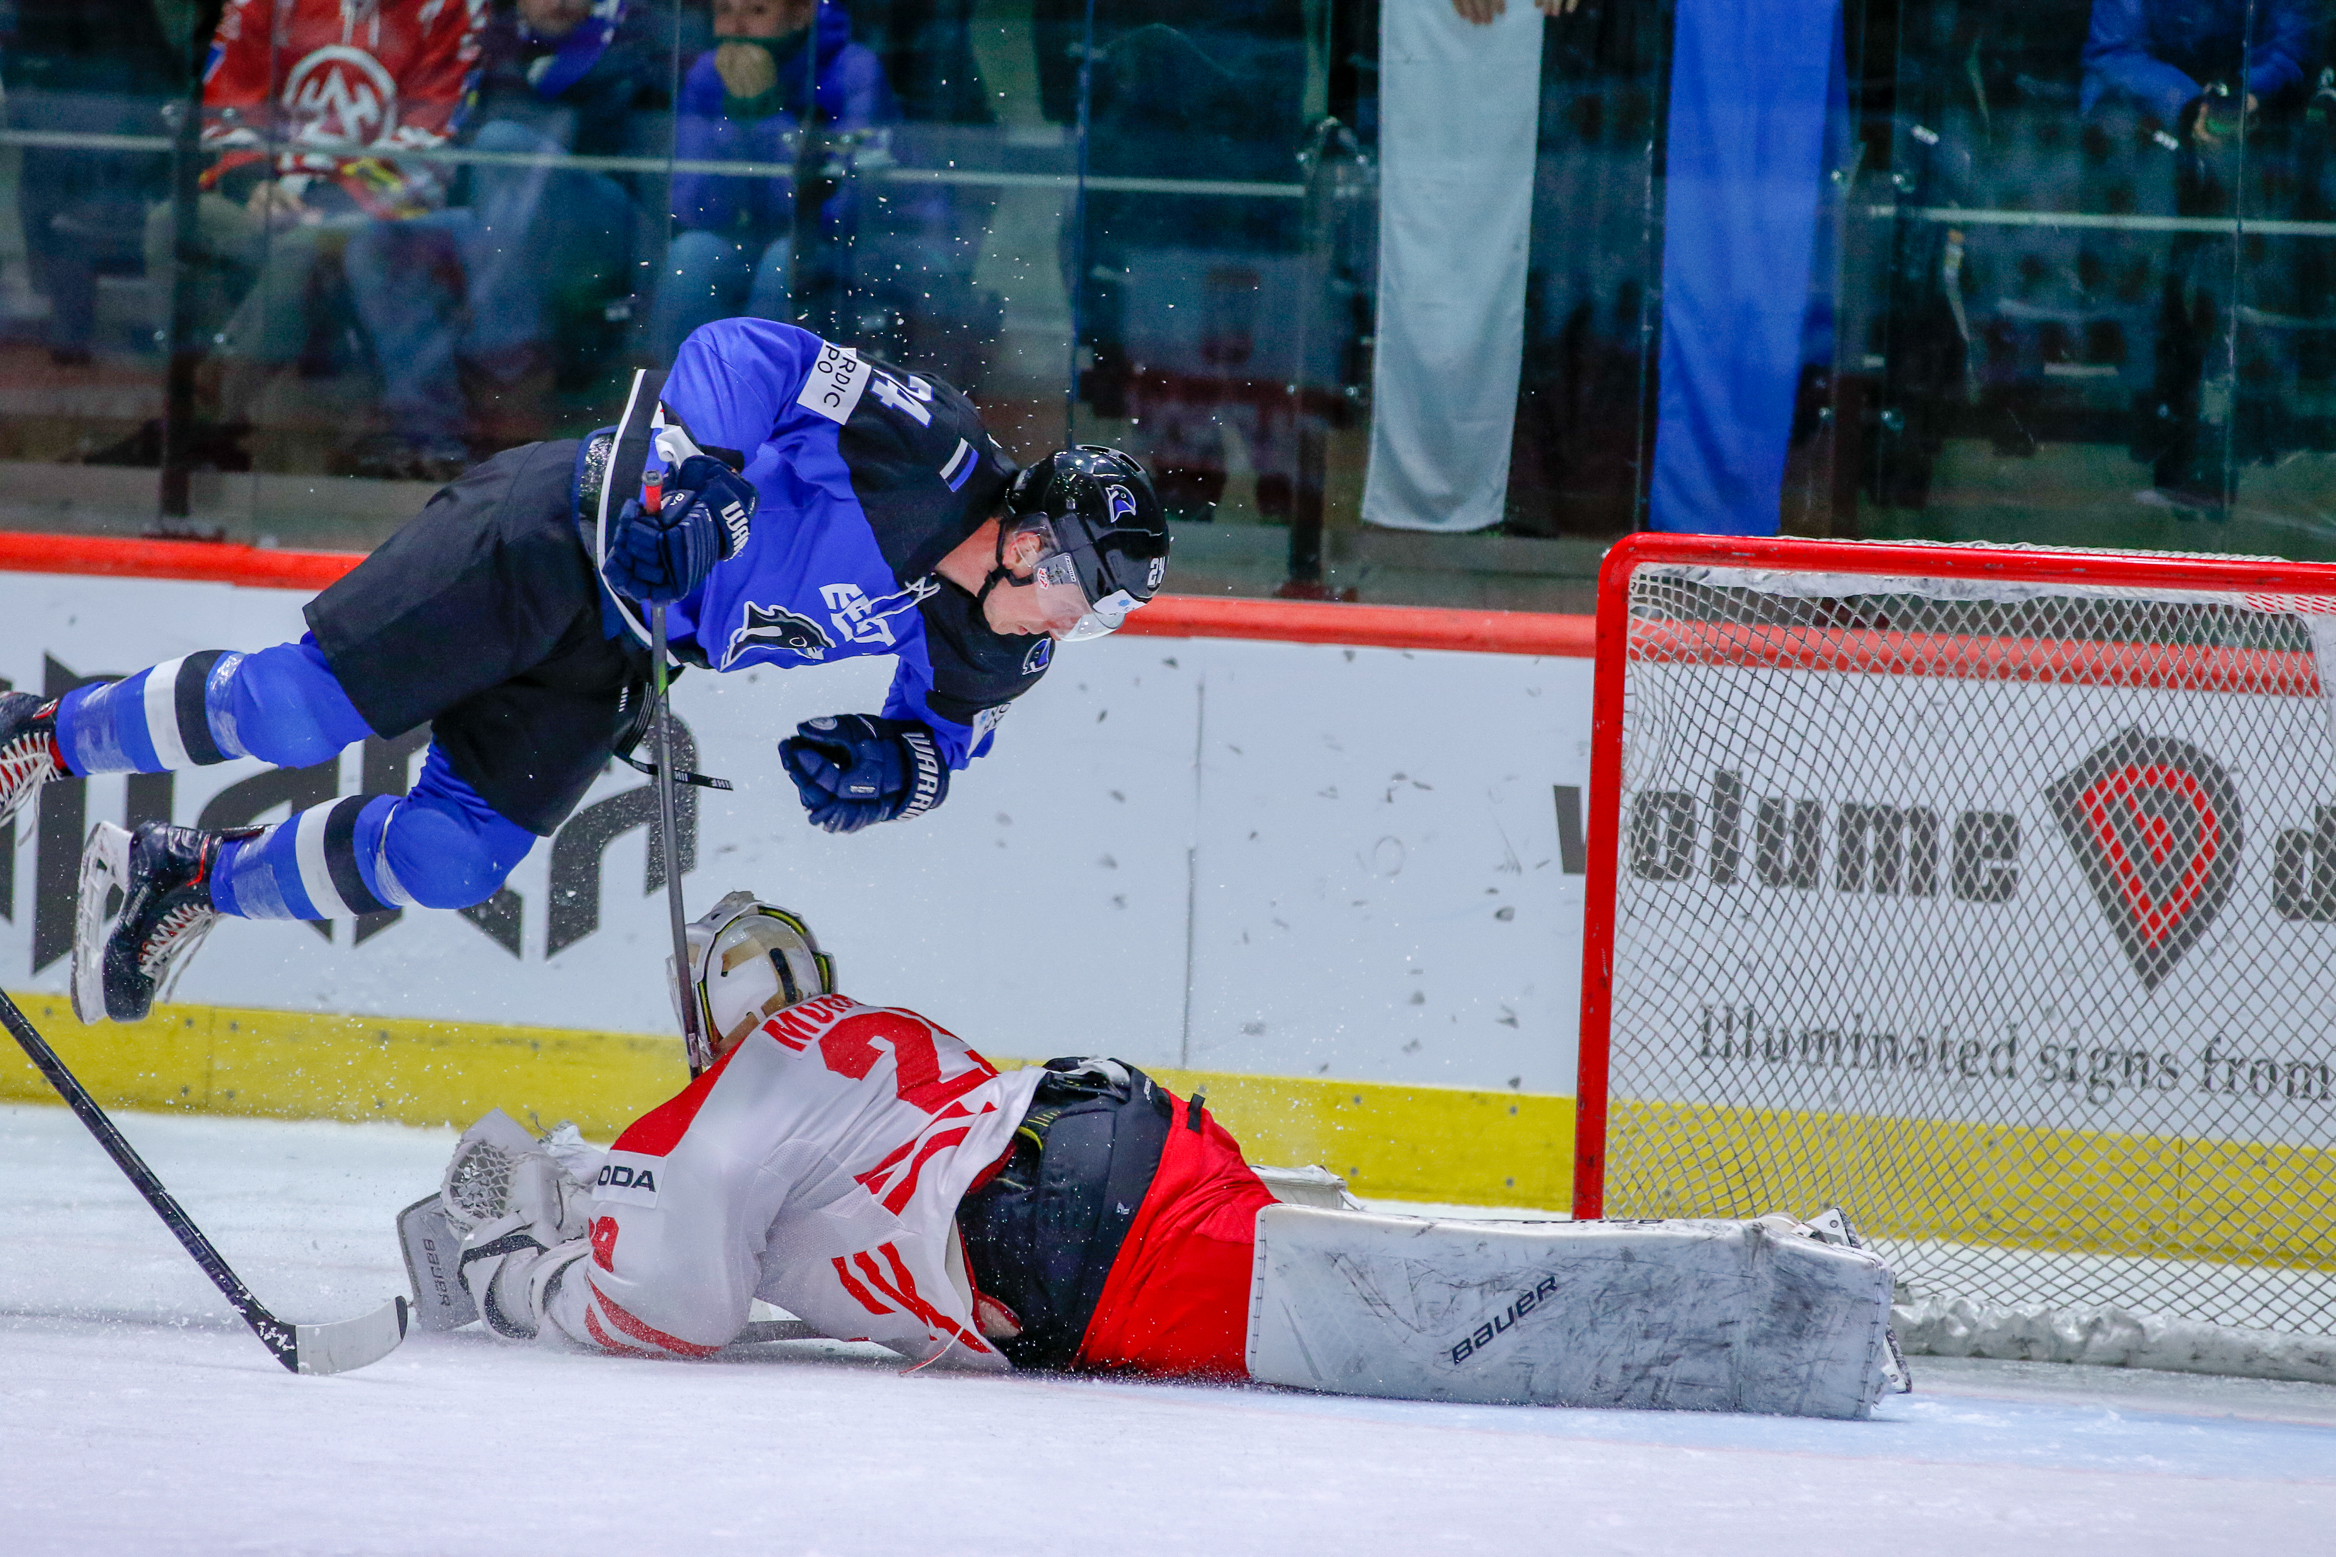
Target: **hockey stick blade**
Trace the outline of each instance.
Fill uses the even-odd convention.
[[[0,991],[0,1021],[94,1137],[263,1344],[289,1372],[312,1374],[340,1373],[378,1360],[404,1340],[409,1306],[401,1296],[375,1312],[355,1319],[326,1325],[285,1324],[256,1299],[120,1131],[10,997]]]
[[[296,1326],[295,1354],[290,1366],[297,1374],[330,1375],[361,1368],[381,1359],[400,1346],[408,1331],[409,1307],[407,1299],[399,1295],[370,1314],[332,1323]]]

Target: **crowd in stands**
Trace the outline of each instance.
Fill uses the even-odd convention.
[[[1900,223],[1874,350],[1889,353],[1883,404],[1905,421],[1884,435],[1877,494],[1896,507],[1922,507],[1942,435],[1984,433],[1999,454],[2032,453],[2040,440],[2123,444],[2147,473],[2147,495],[2187,516],[2224,517],[2238,467],[2305,448],[2336,448],[2336,421],[2316,406],[2336,384],[2336,311],[2328,307],[2329,239],[2293,227],[2336,220],[2336,103],[2327,8],[2308,0],[2073,0],[2012,11],[1969,4],[1924,8],[1902,35],[1890,173],[1903,208],[1937,215]],[[2092,226],[2033,224],[1990,213],[2081,212]],[[2285,225],[2248,233],[2246,222]]]
[[[1207,519],[1245,457],[1263,518],[1291,515],[1305,443],[1368,383],[1370,212],[1326,222],[1308,201],[1187,191],[1211,183],[1286,188],[1370,151],[1371,87],[1331,95],[1345,126],[1324,127],[1309,71],[1369,72],[1372,7],[1287,0],[1034,0],[1025,18],[977,37],[973,0],[8,0],[0,5],[0,76],[20,158],[15,209],[48,355],[72,371],[103,350],[106,289],[142,283],[150,331],[196,345],[199,461],[438,480],[488,450],[576,425],[631,365],[666,359],[692,328],[731,313],[790,319],[978,387],[1000,353],[1004,300],[976,277],[999,194],[959,160],[1009,163],[999,85],[1032,93],[1018,119],[1088,133],[1086,200],[1064,203],[1051,261],[1070,297],[1078,404],[1149,461],[1176,517]],[[1881,143],[1904,210],[2070,210],[2129,221],[2092,227],[1903,221],[1884,258],[1844,258],[1843,352],[1888,361],[1865,405],[1882,449],[1865,479],[1884,501],[1919,507],[1942,436],[2127,442],[2167,500],[2213,511],[2231,459],[2336,444],[2336,273],[2325,238],[2275,233],[2234,244],[2213,218],[2336,219],[2336,75],[2327,7],[2314,0],[2048,0],[2013,10],[1966,0],[1898,0],[1888,128],[1862,134],[1867,174]],[[1546,12],[1541,143],[1510,510],[1524,533],[1612,531],[1634,510],[1648,397],[1645,160],[1661,126],[1660,17],[1634,0],[1449,0],[1469,22],[1527,2]],[[173,200],[172,109],[200,95],[192,201]],[[94,457],[152,461],[153,431]]]
[[[0,7],[0,65],[11,127],[43,142],[23,147],[16,195],[31,288],[47,305],[45,347],[62,368],[87,364],[99,341],[102,277],[141,278],[154,332],[197,347],[195,453],[204,462],[430,480],[582,415],[632,363],[661,361],[699,324],[738,313],[785,319],[976,382],[1001,331],[1002,300],[974,280],[996,189],[948,177],[886,177],[921,160],[945,174],[974,132],[998,121],[976,54],[972,0],[15,0]],[[1128,419],[1183,516],[1205,518],[1222,492],[1233,424],[1261,467],[1263,506],[1286,512],[1291,434],[1283,334],[1300,280],[1297,202],[1104,191],[1063,216],[1058,257],[1086,351],[1081,398],[1096,414]],[[1154,0],[1098,0],[1090,75],[1093,176],[1288,183],[1296,177],[1306,59],[1303,0],[1223,0],[1198,14]],[[1015,63],[1064,146],[1077,124],[1085,0],[1038,0]],[[192,200],[172,198],[174,113],[199,96]],[[152,428],[96,459],[152,460]]]
[[[15,190],[31,287],[47,305],[46,347],[61,368],[88,364],[97,341],[100,277],[146,278],[149,306],[201,349],[199,449],[229,465],[250,459],[252,428],[323,416],[334,424],[329,467],[348,474],[440,480],[486,449],[541,435],[559,414],[560,392],[669,354],[695,325],[741,311],[850,331],[855,293],[879,293],[854,250],[868,205],[857,164],[888,159],[885,129],[905,116],[878,50],[855,40],[852,16],[838,0],[107,0],[16,0],[0,9],[0,64],[11,129],[30,133]],[[910,68],[913,113],[987,115],[972,57],[968,0],[907,0],[886,6],[878,43]],[[973,259],[947,188],[882,204],[892,234],[921,220],[952,230],[891,250],[888,304],[967,295]],[[200,99],[194,200],[174,202],[169,138],[190,95]],[[798,174],[828,190],[799,243]]]

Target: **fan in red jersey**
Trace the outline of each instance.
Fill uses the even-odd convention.
[[[204,145],[220,155],[203,179],[208,189],[246,169],[266,173],[269,146],[278,148],[274,171],[286,180],[274,198],[299,209],[311,184],[327,180],[369,215],[392,218],[414,215],[443,203],[441,183],[429,163],[395,160],[396,152],[432,149],[447,142],[459,125],[477,64],[484,0],[230,0],[220,19],[204,72]]]

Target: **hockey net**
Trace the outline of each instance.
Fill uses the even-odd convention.
[[[1602,579],[1576,1190],[1577,1216],[1734,1216],[1846,1206],[1901,1277],[1902,1300],[2127,1312],[2299,1335],[2336,1335],[2336,750],[2319,674],[2336,598],[2336,567],[2129,554],[1635,536],[1611,553]]]

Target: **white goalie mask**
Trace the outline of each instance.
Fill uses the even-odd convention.
[[[799,1002],[835,992],[834,963],[818,947],[811,931],[800,917],[739,890],[726,896],[687,928],[692,988],[705,1031],[716,1044],[735,1041],[771,1015]]]

